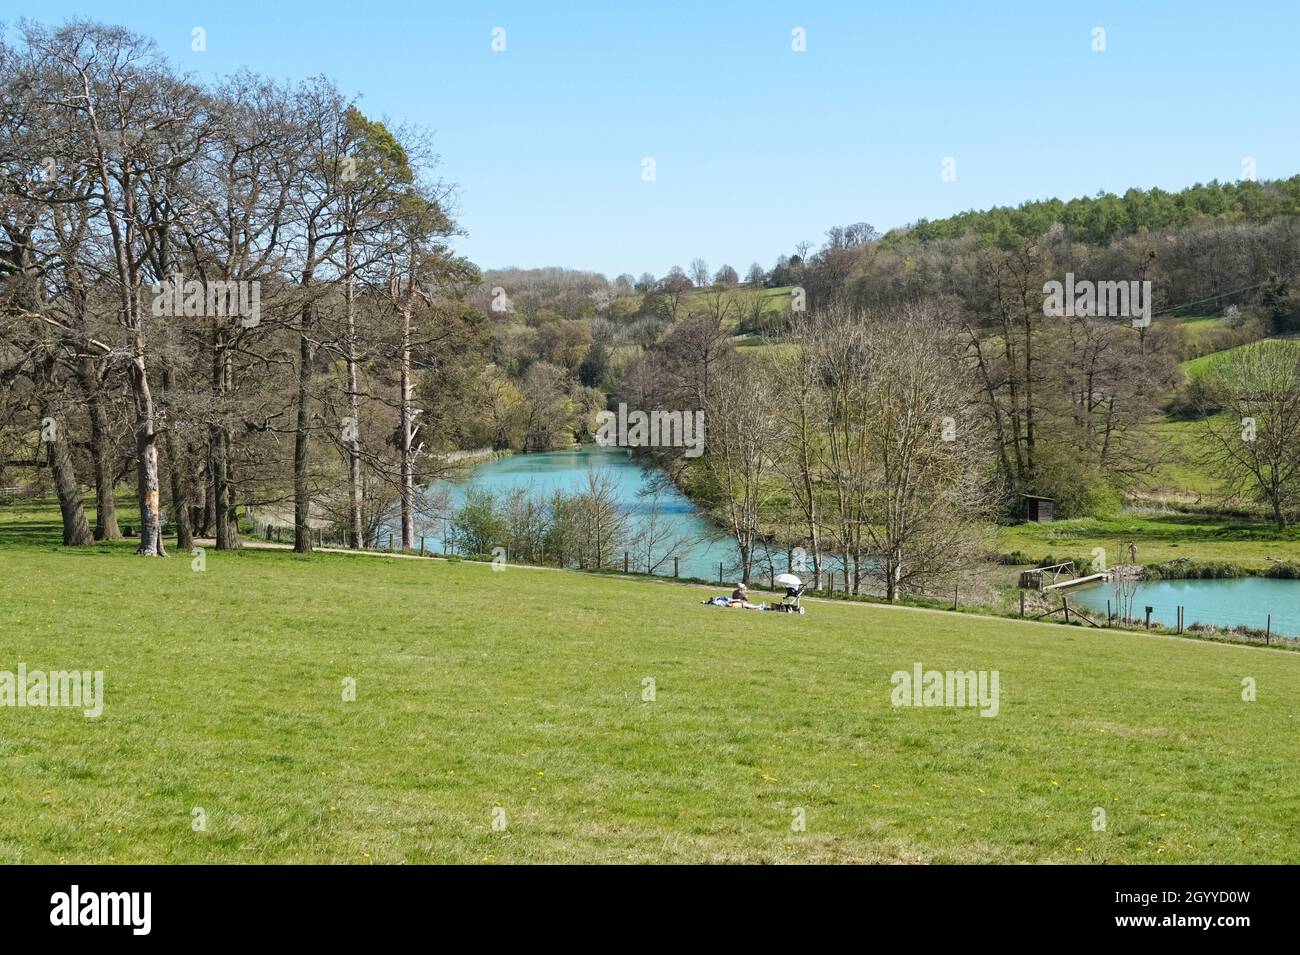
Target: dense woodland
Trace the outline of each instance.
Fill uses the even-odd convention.
[[[1153,427],[1171,413],[1205,422],[1205,453],[1238,494],[1285,527],[1300,502],[1300,380],[1294,356],[1246,348],[1214,375],[1189,385],[1178,368],[1190,347],[1172,320],[1180,315],[1225,315],[1216,350],[1300,330],[1300,180],[1201,185],[971,212],[882,234],[864,222],[829,228],[822,243],[800,242],[769,266],[711,268],[698,258],[659,277],[549,269],[481,270],[455,253],[457,199],[425,134],[364,113],[325,78],[287,86],[245,73],[208,85],[178,74],[145,39],[116,28],[74,22],[54,29],[28,25],[0,45],[0,488],[58,497],[68,546],[138,535],[140,554],[165,554],[164,526],[181,549],[210,536],[220,550],[239,546],[241,507],[283,516],[302,552],[322,527],[362,548],[393,527],[408,549],[431,521],[453,521],[468,554],[503,546],[530,559],[601,567],[630,546],[648,572],[660,568],[677,542],[628,529],[599,474],[586,490],[544,501],[472,499],[456,515],[421,487],[475,455],[555,449],[593,440],[597,413],[617,405],[705,412],[707,442],[699,460],[670,447],[645,450],[736,542],[744,578],[754,571],[760,548],[805,548],[817,578],[823,553],[852,569],[852,589],[875,585],[890,597],[927,588],[984,550],[984,528],[1015,516],[1022,493],[1053,497],[1062,516],[1101,513],[1152,478],[1171,453]],[[1149,328],[1111,319],[1045,317],[1043,285],[1068,273],[1085,280],[1151,282],[1157,316]],[[129,487],[137,507],[119,515],[115,498]],[[1249,417],[1252,439],[1234,438]]]

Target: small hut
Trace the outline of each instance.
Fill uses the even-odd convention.
[[[1025,521],[1041,522],[1054,520],[1054,499],[1034,495],[1022,494],[1024,505],[1024,517]]]

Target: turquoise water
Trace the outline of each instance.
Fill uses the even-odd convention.
[[[447,482],[453,508],[463,504],[466,489],[471,486],[499,494],[517,486],[546,497],[557,489],[572,492],[585,488],[589,465],[604,470],[612,479],[619,502],[626,510],[632,532],[643,525],[653,505],[646,492],[652,485],[658,487],[659,534],[682,539],[680,575],[717,581],[721,561],[725,580],[734,579],[738,562],[735,544],[697,510],[694,504],[668,481],[654,481],[658,473],[644,470],[627,450],[589,446],[576,450],[514,455],[470,467],[457,480]],[[657,571],[670,576],[674,568],[670,559]],[[778,572],[783,569],[784,555],[778,561]],[[656,560],[664,549],[660,546],[655,553]]]
[[[1228,580],[1173,580],[1140,583],[1133,604],[1135,617],[1143,617],[1145,606],[1153,606],[1152,619],[1168,626],[1177,626],[1177,606],[1183,606],[1185,627],[1198,622],[1227,627],[1243,625],[1264,630],[1271,613],[1271,632],[1287,636],[1300,636],[1300,581],[1263,578],[1243,578]],[[1069,591],[1070,602],[1105,614],[1108,598],[1115,605],[1114,592],[1109,584],[1100,584]]]
[[[604,470],[611,479],[634,532],[646,519],[652,503],[645,493],[652,485],[659,487],[660,523],[668,537],[681,538],[681,575],[717,581],[720,561],[726,582],[736,579],[738,559],[734,542],[699,512],[695,505],[668,481],[656,481],[659,472],[644,470],[626,449],[606,449],[590,446],[576,450],[516,455],[490,461],[465,470],[456,481],[445,482],[454,508],[463,504],[466,488],[473,486],[499,493],[521,486],[538,495],[548,495],[557,489],[573,492],[584,487],[590,465]],[[1185,607],[1185,624],[1209,623],[1221,626],[1245,625],[1263,630],[1271,613],[1273,633],[1300,637],[1300,581],[1245,578],[1233,580],[1189,580],[1155,581],[1140,584],[1133,604],[1139,617],[1147,604],[1153,607],[1152,619],[1170,627],[1177,625],[1177,606]],[[1071,604],[1105,614],[1108,599],[1115,603],[1111,585],[1101,584],[1068,591]],[[760,580],[766,572],[766,559],[761,553],[754,568]],[[778,573],[786,568],[784,553],[774,559]],[[670,559],[657,572],[672,574]],[[838,566],[834,560],[826,558],[826,566]]]

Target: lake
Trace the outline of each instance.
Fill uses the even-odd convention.
[[[633,533],[647,522],[654,505],[646,491],[657,486],[659,533],[686,542],[679,550],[681,576],[717,580],[720,560],[724,566],[724,579],[734,580],[738,563],[735,543],[702,514],[671,482],[655,480],[659,472],[642,468],[627,449],[586,446],[573,450],[511,455],[467,468],[458,478],[445,482],[454,508],[463,505],[466,489],[472,486],[498,495],[518,486],[545,497],[558,489],[573,493],[585,486],[590,465],[603,469],[613,482],[619,500],[626,510]],[[673,569],[670,559],[659,572],[671,576]],[[778,572],[784,569],[783,562],[778,562]]]
[[[1152,620],[1169,627],[1177,626],[1177,606],[1184,606],[1184,626],[1199,622],[1225,627],[1242,625],[1263,630],[1271,613],[1271,632],[1287,636],[1300,636],[1300,581],[1252,577],[1248,578],[1215,580],[1166,580],[1140,583],[1133,603],[1135,616],[1144,616],[1144,606],[1153,606]],[[1116,604],[1110,584],[1099,584],[1068,591],[1071,604],[1106,614],[1108,599]]]
[[[573,450],[511,455],[470,467],[445,483],[454,508],[464,503],[466,489],[472,486],[500,494],[518,486],[542,496],[560,489],[571,493],[585,487],[588,468],[594,466],[606,471],[627,514],[633,533],[647,522],[654,503],[647,493],[651,487],[658,487],[658,512],[662,535],[683,540],[678,552],[681,576],[717,581],[720,561],[728,584],[738,576],[738,559],[734,542],[711,522],[671,482],[661,481],[659,471],[643,468],[627,449],[586,446]],[[1273,633],[1300,637],[1300,581],[1263,578],[1245,578],[1226,580],[1171,580],[1140,583],[1134,602],[1139,617],[1145,605],[1153,606],[1152,619],[1168,627],[1177,626],[1177,606],[1185,607],[1185,625],[1200,622],[1226,627],[1243,625],[1264,630],[1271,613]],[[1101,584],[1068,591],[1071,604],[1105,615],[1108,599],[1114,601],[1111,585]],[[754,575],[761,580],[767,572],[761,549]],[[776,571],[785,570],[785,554],[776,556]],[[835,559],[824,554],[824,567],[839,567]],[[672,574],[671,559],[658,572]],[[432,546],[441,550],[442,542],[435,535]]]

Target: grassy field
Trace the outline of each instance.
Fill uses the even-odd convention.
[[[1189,379],[1195,378],[1205,373],[1226,355],[1243,348],[1248,348],[1257,345],[1264,348],[1281,349],[1287,352],[1294,352],[1300,348],[1300,341],[1292,339],[1265,339],[1257,342],[1239,346],[1205,355],[1182,363],[1182,368]]]
[[[1195,354],[1213,345],[1214,340],[1224,327],[1224,319],[1218,316],[1175,316],[1167,315],[1160,318],[1160,322],[1174,324],[1182,330],[1188,353]]]
[[[1300,561],[1300,528],[1292,527],[1282,531],[1263,523],[1224,516],[1172,512],[1147,514],[1126,512],[1112,518],[1081,518],[1042,523],[1028,523],[998,528],[998,546],[1003,552],[1020,551],[1036,556],[1047,554],[1059,557],[1088,556],[1094,547],[1106,548],[1107,565],[1127,561],[1126,543],[1133,540],[1138,546],[1138,561],[1145,564],[1185,557],[1199,561],[1225,561],[1260,572],[1276,561]]]
[[[206,554],[206,570],[194,571],[188,554],[160,561],[134,558],[127,543],[69,551],[52,544],[33,519],[0,526],[0,669],[97,669],[105,673],[106,705],[98,721],[70,709],[0,708],[0,861],[9,862],[1036,862],[1300,862],[1300,656],[1268,650],[903,609],[814,602],[804,618],[702,607],[699,588],[469,563],[256,551]],[[1001,694],[996,718],[971,709],[891,706],[891,674],[919,662],[927,669],[998,670]],[[1258,681],[1258,701],[1242,702],[1244,677]],[[191,828],[196,807],[206,814],[206,832]],[[342,700],[347,678],[355,679],[356,701]],[[654,701],[642,700],[647,677],[655,681]],[[1106,813],[1106,830],[1093,830],[1097,808]],[[790,828],[801,808],[807,831]]]
[[[1166,492],[1192,498],[1206,504],[1220,499],[1223,491],[1222,482],[1199,458],[1203,441],[1200,434],[1203,424],[1197,421],[1167,420],[1156,425],[1155,429],[1160,439],[1173,453],[1173,460],[1161,467],[1151,484],[1151,490],[1158,493]],[[1207,347],[1212,339],[1212,333],[1222,324],[1222,319],[1206,318],[1178,319],[1190,345],[1195,342],[1199,347]],[[1203,375],[1236,348],[1228,348],[1182,362],[1180,367],[1189,381]],[[1300,342],[1287,339],[1265,339],[1260,347],[1290,349],[1300,348]]]

